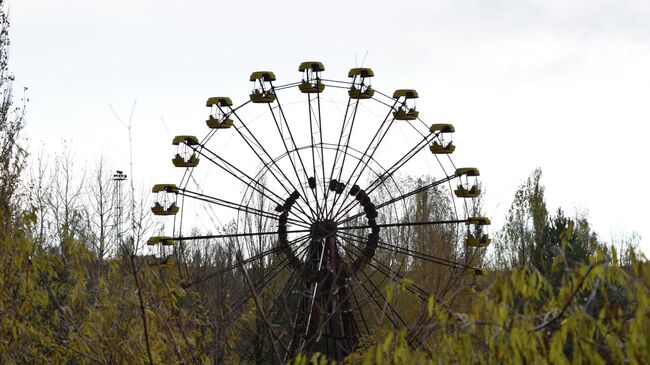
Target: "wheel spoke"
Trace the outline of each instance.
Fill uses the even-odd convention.
[[[399,272],[395,272],[394,270],[383,263],[373,256],[367,264],[379,271],[388,277],[396,277],[401,279],[405,279]],[[410,283],[410,285],[405,287],[407,290],[417,297],[427,303],[429,293],[415,284],[416,283]],[[345,240],[350,246],[348,247],[354,247],[358,252],[362,253],[363,251],[357,246],[353,242],[363,243],[365,242],[352,238]],[[372,262],[373,260],[383,268],[383,269],[374,265]],[[416,293],[410,286],[413,286],[420,294]]]
[[[279,98],[276,93],[276,102],[280,115],[288,134],[292,146],[291,150],[295,151],[302,169],[305,181],[307,181],[309,177],[303,160],[297,145],[283,109]],[[289,152],[290,149],[288,148],[280,126],[275,115],[271,108],[271,112],[277,128],[283,141],[284,146],[294,170],[298,183],[301,188],[305,198],[306,203],[312,213],[314,218],[318,216],[318,215],[308,203],[307,194],[304,188],[304,184],[300,184],[301,179],[294,161]]]
[[[291,152],[295,152],[298,156],[302,164],[302,160],[300,157],[300,152],[296,148],[292,135],[289,128],[287,128],[290,138],[292,142],[292,149],[287,146],[286,138],[283,134],[282,128],[270,104],[268,106],[271,114],[275,123],[276,128],[279,134],[286,152],[286,155],[290,162],[294,173],[296,177],[296,183],[300,189],[305,199],[306,204],[312,214],[312,217],[317,216],[316,212],[313,209],[308,203],[307,194],[304,188],[304,185],[300,183],[301,179],[299,175],[298,169]],[[279,102],[276,98],[276,100],[278,103],[278,108],[281,108]],[[305,179],[305,182],[308,178],[305,171]],[[283,120],[286,126],[286,120]],[[302,170],[304,170],[304,164]]]
[[[310,144],[312,160],[312,170],[314,181],[317,183],[319,179],[316,166],[316,153],[315,148],[316,142],[314,139],[314,128],[313,124],[314,122],[313,113],[311,93],[307,93],[309,121],[310,133],[311,146]],[[322,212],[318,197],[318,185],[313,190],[315,200],[317,216],[318,220],[322,219]],[[319,123],[319,135],[320,133],[320,121]],[[321,165],[322,163],[322,155],[321,158]],[[317,99],[319,94],[317,93]]]
[[[347,126],[350,126],[349,130],[347,134],[347,140],[345,144],[345,152],[341,151],[343,156],[343,160],[339,168],[339,172],[337,180],[340,180],[340,177],[344,168],[345,160],[346,155],[347,157],[347,151],[352,133],[359,100],[356,100],[350,121],[348,123],[348,116],[352,102],[353,98],[348,98],[348,100],[342,123],[338,141],[335,150],[335,154],[330,172],[330,176],[329,180],[332,180],[334,177],[334,172],[337,167],[340,149],[342,140]],[[327,201],[329,197],[330,190],[326,188],[325,193],[325,201]],[[333,209],[335,202],[333,202],[332,209]],[[325,181],[323,182],[326,184],[329,182]]]
[[[368,294],[372,301],[377,305],[380,310],[384,310],[383,304],[380,303],[380,301],[386,304],[393,314],[402,324],[402,325],[407,326],[407,324],[404,320],[395,309],[391,303],[387,299],[383,294],[381,290],[363,270],[358,270],[362,274],[372,286],[374,291],[373,292],[369,291],[355,273],[353,273],[354,276]],[[339,246],[346,252],[352,256],[357,258],[361,258],[361,254],[356,253],[349,248],[353,247],[360,251],[358,247],[345,238],[340,238],[348,243],[349,247]],[[393,324],[394,328],[398,328],[397,322],[394,319],[387,316]],[[373,294],[375,293],[379,294],[380,300],[377,300]],[[375,269],[388,277],[385,273],[380,271],[379,269],[375,268]]]
[[[241,262],[219,270],[196,279],[190,282],[184,284],[181,286],[185,289],[228,272],[234,270],[241,265],[243,265],[263,258],[269,255],[280,251],[280,247],[275,247],[273,248],[241,261]],[[309,235],[305,235],[290,242],[289,245],[293,245],[300,242],[305,240]]]
[[[326,178],[325,171],[325,159],[323,146],[323,132],[321,108],[321,104],[320,93],[317,93],[317,113],[318,111],[317,120],[319,133],[320,145],[321,170],[323,182],[322,187],[323,185],[323,194],[324,198],[323,203],[323,211],[322,216],[324,217],[325,213],[327,209],[327,195],[329,190],[327,189],[325,179]]]
[[[233,126],[234,128],[246,143],[252,151],[258,158],[265,168],[270,172],[277,182],[281,185],[288,195],[292,193],[283,183],[282,181],[269,166],[273,166],[282,175],[284,179],[291,187],[294,192],[298,190],[271,156],[239,116],[234,112],[231,114],[235,116],[242,126],[253,139],[254,143],[259,147],[260,151],[256,151],[255,148],[238,127]],[[270,161],[266,162],[261,156],[265,154]],[[310,216],[304,211],[302,211],[304,215]],[[303,210],[300,206],[297,208]],[[311,215],[312,219],[313,215]]]
[[[433,138],[429,138],[434,134],[429,134],[420,141],[387,170],[370,183],[366,189],[367,194],[371,193],[382,184],[385,180],[389,178],[405,164],[415,156],[424,146],[428,145]],[[350,212],[354,207],[358,205],[356,200],[353,200],[346,206],[341,205],[335,216],[334,220],[341,216],[344,216]],[[439,134],[435,134],[434,138],[438,135]]]
[[[346,186],[350,184],[351,180],[353,179],[358,168],[361,166],[361,170],[357,175],[353,184],[357,184],[363,172],[372,159],[379,146],[390,129],[394,122],[394,118],[390,118],[395,105],[397,105],[397,101],[396,99],[393,106],[379,126],[373,137],[366,148],[361,158],[358,162],[345,183]],[[341,194],[345,196],[340,206],[344,206],[349,194]],[[335,198],[335,202],[332,207],[332,213],[334,207],[340,195]],[[338,215],[342,207],[339,207],[336,214],[332,218]],[[364,156],[369,156],[365,162],[363,162]],[[390,120],[390,121],[384,131],[385,124]],[[372,152],[368,155],[368,151],[372,148]],[[377,141],[374,147],[372,147],[374,142]],[[383,129],[383,135],[381,133]]]
[[[264,290],[271,281],[282,271],[290,265],[290,263],[287,257],[285,257],[277,264],[275,268],[271,270],[271,271],[260,285],[257,286],[256,291]],[[237,301],[236,300],[236,305],[233,306],[230,312],[231,312],[242,306],[243,304],[251,298],[252,294],[250,292],[246,295],[245,295]],[[304,254],[309,246],[306,246],[301,249],[298,255]]]
[[[430,133],[424,137],[413,147],[387,170],[384,174],[380,176],[369,184],[367,189],[369,193],[373,191],[380,184],[387,178],[391,176],[405,164],[409,161],[419,152],[430,143],[434,139],[438,137],[439,133]]]
[[[281,204],[282,198],[281,196],[265,187],[261,189],[257,187],[261,184],[237,167],[203,145],[201,148],[196,148],[192,146],[195,151],[226,172],[244,184],[245,186],[250,187],[275,204]],[[274,196],[272,197],[265,193],[268,192]],[[207,151],[210,155],[203,153],[203,151]],[[217,162],[218,159],[221,163]]]
[[[472,269],[476,270],[477,268],[470,265],[464,264],[451,260],[425,253],[391,244],[379,240],[378,247],[385,250],[410,256],[455,269]],[[354,238],[356,242],[364,243],[364,237],[345,232],[340,232],[345,235]]]
[[[379,209],[394,203],[405,199],[409,197],[449,181],[458,176],[454,174],[443,179],[437,180],[431,183],[415,189],[414,190],[391,199],[385,202],[375,205],[375,209]],[[350,216],[339,222],[339,224],[342,224],[365,215],[365,213],[359,213],[354,215]],[[348,209],[348,213],[349,212],[352,208]],[[354,203],[358,203],[355,199]]]
[[[236,210],[241,212],[253,214],[257,216],[275,220],[278,220],[278,215],[254,208],[214,197],[184,189],[178,189],[180,195],[224,207]],[[307,223],[293,219],[288,218],[287,220],[297,226],[304,227],[308,227]]]
[[[415,226],[430,225],[453,224],[466,223],[468,220],[448,220],[446,221],[430,221],[410,222],[394,223],[390,223],[376,224],[376,226],[381,228],[392,227],[400,227]],[[368,229],[373,227],[369,225],[359,225],[357,226],[347,226],[337,227],[337,230],[345,230],[364,229]]]
[[[210,235],[182,236],[184,237],[173,237],[172,240],[177,241],[197,240],[206,239],[228,238],[243,237],[251,237],[269,235],[276,235],[279,233],[276,231],[272,231],[268,232],[260,232],[238,233]],[[301,230],[297,230],[287,231],[287,233],[306,233],[310,232],[310,229],[303,229]]]

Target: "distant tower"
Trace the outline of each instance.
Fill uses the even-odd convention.
[[[113,176],[114,186],[114,197],[115,221],[115,230],[116,240],[118,248],[123,248],[123,239],[122,235],[123,233],[122,226],[123,204],[123,183],[127,177],[121,170],[117,170]]]

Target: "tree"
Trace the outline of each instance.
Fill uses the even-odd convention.
[[[542,171],[538,167],[517,190],[510,208],[506,217],[506,222],[495,241],[494,260],[497,267],[508,268],[526,265],[532,256],[535,247],[543,245],[544,230],[548,217],[548,213],[544,197],[544,187],[541,182]]]
[[[63,146],[60,152],[56,156],[54,162],[54,169],[52,172],[52,179],[51,192],[49,195],[49,206],[56,229],[57,240],[57,244],[61,245],[65,240],[75,237],[85,231],[83,219],[84,214],[82,201],[84,189],[85,175],[85,171],[82,172],[82,176],[78,178],[75,172],[74,154],[72,149],[67,141],[63,141]]]
[[[1,233],[8,229],[11,220],[16,212],[14,211],[16,194],[19,184],[21,173],[25,165],[25,158],[27,153],[20,145],[20,133],[24,125],[25,113],[24,104],[26,100],[21,100],[23,105],[15,106],[14,104],[12,83],[15,77],[8,70],[9,26],[9,20],[5,10],[5,1],[0,0],[0,131],[0,221],[2,222]]]
[[[39,246],[43,247],[47,241],[49,233],[48,217],[50,196],[50,187],[51,182],[48,168],[49,162],[45,157],[43,147],[37,155],[36,160],[32,162],[27,181],[27,192],[29,196],[29,202],[36,216],[36,224],[32,235]]]
[[[113,191],[111,188],[111,176],[110,171],[107,167],[106,159],[102,156],[96,161],[88,189],[89,210],[86,215],[88,222],[88,227],[92,235],[89,243],[97,258],[101,262],[108,255],[112,248],[112,242],[110,235],[113,206]]]
[[[636,257],[638,236],[622,236],[612,241],[612,247],[608,248],[605,243],[600,241],[585,215],[578,214],[574,217],[567,217],[560,207],[554,216],[548,214],[544,197],[544,187],[541,182],[541,171],[538,167],[518,189],[506,218],[506,222],[495,238],[495,248],[493,252],[493,262],[497,268],[511,270],[515,268],[533,267],[544,275],[555,287],[559,286],[563,273],[587,261],[591,255],[599,249],[605,251],[610,258],[620,259],[628,267]]]

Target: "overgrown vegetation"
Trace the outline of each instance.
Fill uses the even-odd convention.
[[[5,12],[0,12],[0,218],[0,364],[50,363],[61,364],[271,363],[269,338],[264,316],[246,291],[271,273],[272,261],[256,263],[245,273],[237,268],[203,285],[185,290],[178,271],[150,267],[146,257],[136,254],[149,226],[145,198],[123,205],[140,207],[125,217],[131,228],[115,235],[109,170],[102,160],[89,175],[75,169],[65,148],[53,162],[39,157],[25,174],[26,152],[19,141],[26,114],[22,100],[16,107],[7,62],[9,24]],[[648,363],[650,359],[650,266],[637,255],[637,241],[602,243],[584,216],[568,217],[560,209],[553,216],[547,211],[540,169],[536,171],[518,188],[504,227],[495,235],[493,251],[478,250],[470,253],[450,243],[455,233],[442,228],[422,227],[410,230],[386,230],[397,245],[408,241],[412,250],[490,267],[488,274],[479,285],[483,289],[478,296],[459,296],[465,281],[458,273],[416,261],[404,267],[404,278],[382,282],[380,289],[383,311],[366,312],[371,316],[372,335],[361,339],[359,348],[345,359],[345,364],[474,364],[479,363],[550,364]],[[237,253],[232,241],[207,241],[193,247],[179,248],[178,254],[185,264],[186,276],[197,277],[237,265]],[[451,215],[444,192],[433,190],[414,196],[404,211],[418,219]],[[434,294],[428,301],[413,301],[410,291],[416,281]],[[292,364],[322,364],[330,361],[318,354],[299,354]],[[238,316],[231,316],[237,293],[244,297]],[[406,178],[404,184],[423,185],[427,178]],[[390,262],[391,254],[378,252],[377,262]],[[272,301],[275,288],[255,299]],[[272,243],[259,240],[257,249],[264,252]],[[390,307],[403,315],[404,322],[396,321]]]
[[[347,362],[369,364],[477,364],[646,364],[650,358],[650,319],[648,305],[650,290],[650,272],[647,263],[635,262],[627,267],[621,267],[615,253],[610,257],[600,250],[586,261],[566,270],[567,262],[559,255],[553,263],[553,271],[562,277],[559,285],[555,287],[543,273],[531,266],[497,273],[494,280],[485,291],[462,311],[451,311],[432,302],[428,314],[434,319],[427,344],[420,348],[411,348],[406,341],[405,330],[388,333],[383,339],[352,356]],[[569,246],[565,240],[563,246]],[[307,363],[301,360],[295,363]]]

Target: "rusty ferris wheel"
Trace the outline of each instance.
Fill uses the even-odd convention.
[[[298,66],[303,78],[294,83],[278,84],[272,71],[258,71],[249,75],[254,87],[247,100],[236,106],[229,97],[211,97],[206,101],[211,113],[206,123],[209,131],[202,139],[185,134],[172,139],[177,152],[171,162],[185,171],[179,184],[157,184],[152,189],[159,197],[152,209],[155,215],[174,216],[174,230],[171,236],[154,236],[148,244],[159,248],[161,256],[154,264],[179,270],[188,288],[225,276],[247,279],[249,291],[229,294],[228,312],[234,317],[244,304],[254,299],[265,316],[271,351],[280,363],[300,352],[319,351],[339,360],[355,349],[360,338],[373,332],[367,318],[372,310],[388,312],[388,317],[395,327],[405,323],[397,309],[387,302],[382,287],[385,283],[402,279],[408,275],[408,267],[418,264],[442,266],[458,276],[460,294],[476,293],[474,277],[484,272],[469,263],[469,254],[490,244],[487,228],[490,219],[475,215],[471,202],[481,194],[477,168],[457,168],[450,157],[456,148],[453,142],[454,126],[446,123],[426,124],[421,118],[415,104],[418,94],[414,89],[400,89],[386,95],[370,85],[375,72],[369,68],[352,68],[346,81],[324,79],[324,65],[319,62],[304,62]],[[206,240],[227,241],[236,248],[237,260],[232,265],[204,275],[192,275],[184,266],[178,247]],[[230,229],[220,234],[184,235],[181,226],[183,214],[192,214],[192,202],[216,207],[233,215]],[[403,240],[405,229],[442,229],[452,233],[445,238],[458,248],[456,256],[437,256],[435,243],[424,253]],[[432,215],[415,215],[406,201],[435,189],[447,193],[444,212]],[[430,170],[434,178],[407,186],[395,178],[410,166],[412,171]],[[198,189],[189,188],[194,169],[214,169],[216,181]],[[433,293],[414,280],[408,284],[407,291],[414,298],[426,302]],[[348,101],[331,106],[324,97],[329,92],[340,92]],[[224,147],[224,137],[241,147]],[[250,279],[248,271],[261,271],[257,278]]]

